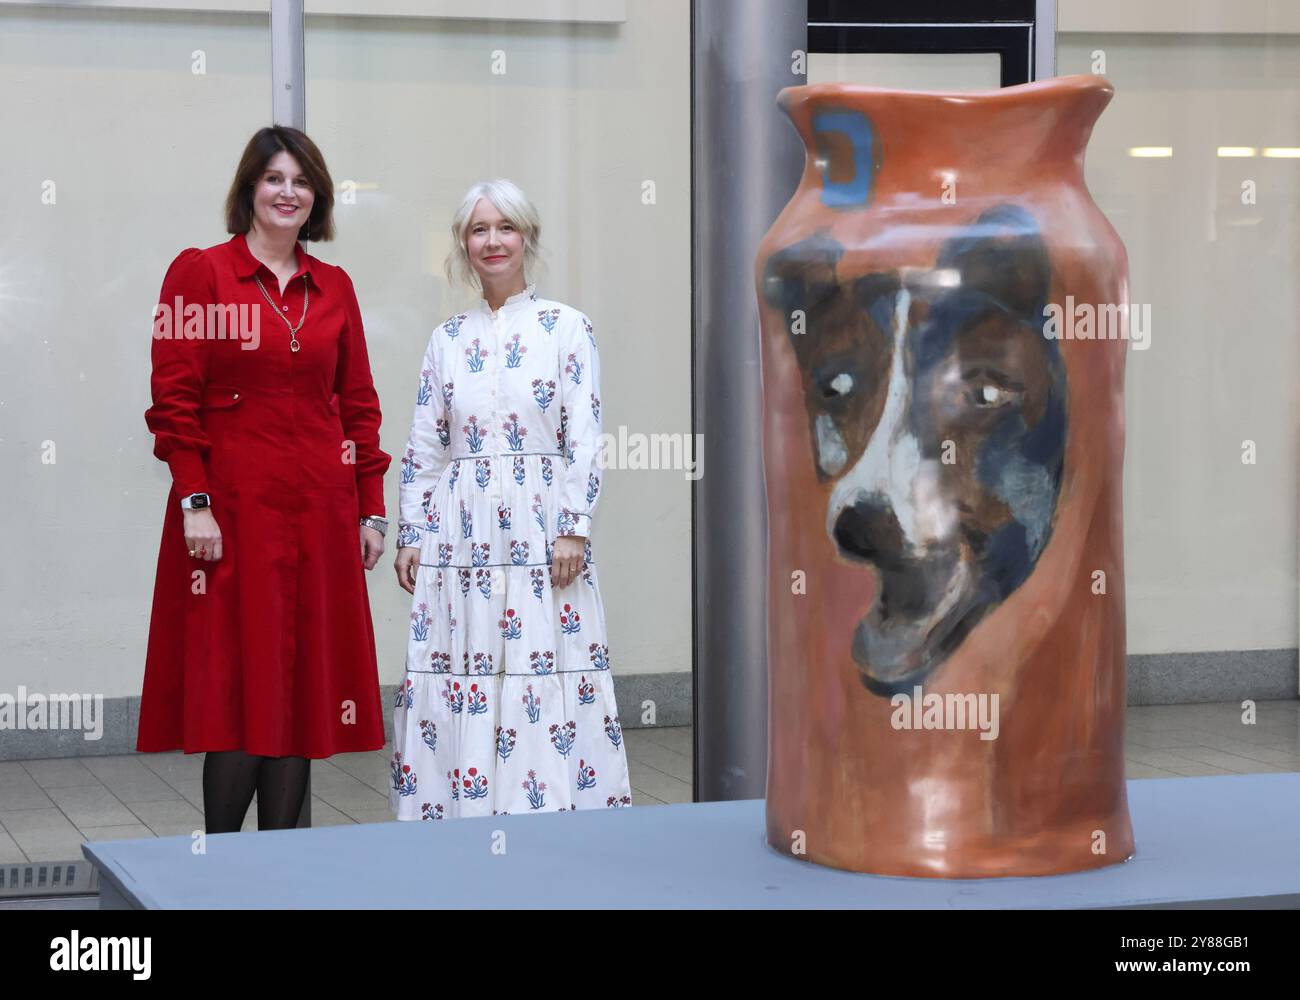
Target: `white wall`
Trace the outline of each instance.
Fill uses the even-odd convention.
[[[307,17],[307,124],[337,180],[358,181],[356,204],[336,209],[342,238],[327,252],[354,277],[385,412],[382,443],[395,456],[402,454],[423,350],[433,326],[474,300],[468,292],[448,288],[440,267],[450,244],[450,215],[473,181],[507,175],[526,191],[539,208],[548,266],[537,279],[539,294],[575,305],[591,317],[601,354],[604,433],[690,433],[690,346],[689,0],[636,0],[627,4],[627,21],[617,25],[567,25]],[[607,469],[592,534],[610,637],[611,659],[616,673],[688,671],[691,665],[690,484],[683,471]],[[410,598],[397,588],[388,565],[372,590],[381,678],[395,683],[403,672]],[[655,204],[643,204],[642,184],[654,182]],[[396,474],[388,482],[388,505],[396,510]]]
[[[5,208],[0,235],[0,458],[5,474],[0,504],[9,544],[0,571],[0,689],[138,694],[167,472],[150,454],[147,319],[166,264],[181,247],[222,241],[221,201],[243,141],[269,118],[269,40],[265,15],[45,8],[0,3],[0,182]],[[552,255],[542,292],[578,305],[595,319],[604,363],[607,431],[689,431],[689,29],[687,0],[629,0],[624,23],[576,25],[308,17],[308,124],[338,178],[363,182],[356,206],[339,206],[340,240],[317,251],[350,269],[359,290],[385,413],[384,446],[396,456],[405,437],[413,363],[433,323],[464,302],[446,290],[439,270],[452,201],[474,178],[513,175],[539,202]],[[1133,301],[1153,304],[1153,348],[1129,356],[1126,478],[1130,649],[1137,653],[1297,645],[1297,200],[1299,160],[1218,159],[1217,145],[1300,146],[1300,43],[1294,35],[1063,34],[1061,36],[1059,72],[1087,71],[1098,49],[1118,90],[1089,147],[1088,183],[1129,247]],[[690,659],[689,484],[679,471],[610,471],[594,533],[618,671],[688,670]],[[371,578],[383,681],[400,675],[407,609],[386,560]],[[1130,145],[1173,145],[1171,159],[1133,160]],[[508,53],[504,78],[487,72],[490,49]],[[1240,205],[1241,180],[1257,181],[1258,205]],[[1257,443],[1257,465],[1240,464],[1241,441]],[[657,205],[641,204],[644,180],[656,182]],[[57,204],[41,204],[43,181],[56,182]],[[1234,6],[1257,20],[1271,15],[1257,3]],[[195,49],[206,53],[207,74],[190,72]],[[44,441],[55,442],[57,463],[41,463]],[[1081,7],[1062,2],[1063,28]]]
[[[1100,52],[1117,95],[1100,119],[1089,148],[1085,175],[1094,198],[1116,227],[1129,252],[1131,301],[1152,305],[1151,348],[1129,353],[1126,394],[1125,528],[1129,651],[1135,653],[1296,647],[1297,643],[1298,412],[1300,360],[1296,284],[1300,261],[1297,221],[1300,159],[1218,157],[1218,146],[1300,147],[1300,36],[1067,34],[1058,46],[1058,73],[1088,72]],[[1128,155],[1135,146],[1172,146],[1173,156],[1146,160]],[[1257,204],[1243,206],[1241,184],[1248,179],[1257,185]],[[1242,464],[1242,442],[1256,442],[1257,464]]]
[[[149,320],[166,265],[182,247],[223,242],[222,203],[242,145],[270,118],[270,36],[265,15],[17,7],[0,3],[0,133],[6,137],[0,172],[5,208],[0,236],[0,461],[6,473],[0,508],[9,541],[0,571],[0,691],[91,691],[111,697],[139,694],[159,535],[169,479],[142,418],[149,403]],[[434,325],[466,301],[448,294],[440,270],[453,201],[479,176],[512,175],[538,202],[552,262],[538,289],[589,313],[601,347],[606,431],[689,433],[689,6],[686,0],[636,0],[622,23],[571,25],[403,19],[308,18],[308,131],[321,144],[335,178],[369,183],[352,206],[338,206],[339,239],[310,249],[349,270],[358,290],[385,417],[382,444],[395,458],[387,488],[391,516],[396,514],[396,460],[405,442],[420,354]],[[681,471],[608,471],[593,531],[616,672],[684,670],[690,667],[689,483]],[[369,577],[383,683],[397,682],[402,671],[410,601],[393,579],[391,551]],[[510,55],[506,77],[487,74],[489,52],[500,47]],[[57,205],[41,204],[43,180],[56,181]],[[642,181],[657,185],[657,205],[642,205]],[[206,53],[206,76],[190,72],[195,49]],[[46,440],[55,443],[55,465],[40,462]]]
[[[143,414],[149,403],[150,319],[166,265],[181,248],[224,240],[221,205],[244,142],[269,116],[270,51],[266,16],[84,11],[0,6],[0,184],[4,207],[0,238],[0,470],[0,519],[6,527],[5,557],[0,563],[1,691],[88,692],[112,696],[139,694],[155,566],[169,474],[153,456]],[[190,72],[195,49],[206,53],[206,76]],[[42,204],[43,183],[54,181],[55,204]],[[53,442],[55,464],[42,464],[45,441]]]

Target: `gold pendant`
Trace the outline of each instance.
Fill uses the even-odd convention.
[[[296,337],[291,340],[290,348],[292,353],[297,353],[300,349],[300,344]]]

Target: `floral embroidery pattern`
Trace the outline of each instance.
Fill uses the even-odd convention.
[[[567,757],[573,746],[576,734],[576,724],[572,721],[567,721],[563,725],[553,724],[549,727],[550,740],[552,744],[562,757]]]
[[[523,782],[523,787],[527,793],[530,809],[541,809],[545,803],[544,793],[546,789],[545,782],[538,782],[535,770],[530,769],[527,773],[527,780]]]
[[[467,799],[477,799],[484,798],[488,793],[488,781],[487,777],[479,774],[476,768],[470,767],[462,780],[464,794]]]
[[[427,640],[429,627],[432,623],[432,616],[428,614],[428,603],[420,603],[411,615],[412,638],[419,643]]]
[[[527,351],[527,347],[520,346],[520,336],[517,332],[507,343],[505,368],[518,368],[521,364],[523,360],[523,356]]]
[[[415,459],[413,451],[408,449],[407,454],[400,460],[400,479],[403,484],[409,484],[414,482],[417,474],[423,466]]]
[[[487,350],[480,347],[480,338],[474,338],[471,342],[471,346],[465,349],[466,364],[469,371],[474,373],[481,372],[484,367],[484,362],[488,355]]]
[[[555,397],[556,385],[555,380],[548,380],[534,379],[532,383],[533,397],[541,409],[545,411]]]
[[[505,433],[505,439],[511,451],[522,451],[524,446],[524,439],[528,431],[520,426],[517,413],[510,413],[507,421],[501,425]]]
[[[464,693],[459,682],[448,679],[445,683],[443,694],[444,699],[448,707],[453,714],[460,714],[464,707]]]
[[[537,297],[532,289],[506,299],[494,318],[486,304],[450,318],[435,328],[418,371],[417,403],[401,463],[399,544],[421,549],[408,623],[406,670],[393,702],[394,735],[389,802],[399,819],[424,820],[587,808],[624,808],[632,802],[590,536],[602,484],[600,370],[591,322],[577,310]],[[577,579],[559,588],[550,581],[557,536],[582,536],[584,561]]]
[[[561,631],[567,634],[576,634],[581,628],[581,617],[578,611],[572,607],[570,603],[564,603],[559,619]]]
[[[417,776],[408,763],[404,763],[401,751],[395,751],[390,766],[392,777],[392,785],[395,791],[401,796],[409,796],[414,795],[417,789]]]
[[[466,443],[471,453],[477,454],[483,450],[484,438],[481,429],[478,425],[478,416],[471,415],[466,424],[462,428]]]
[[[530,655],[530,667],[535,674],[549,674],[554,672],[555,666],[554,651],[541,651],[533,650]]]
[[[499,626],[502,637],[506,639],[517,639],[521,636],[523,621],[513,608],[506,609],[505,616],[500,619]]]

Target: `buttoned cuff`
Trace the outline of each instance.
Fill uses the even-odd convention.
[[[358,516],[385,516],[385,511],[382,475],[371,475],[364,477],[359,477],[357,481],[358,505]]]
[[[568,536],[573,535],[588,537],[590,533],[591,515],[575,513],[566,509],[561,511],[557,517],[557,536]]]
[[[423,529],[418,525],[408,522],[399,522],[398,547],[422,547]]]
[[[195,449],[181,449],[171,452],[166,461],[171,472],[177,497],[182,498],[195,493],[204,493],[208,492],[205,470],[201,454]]]

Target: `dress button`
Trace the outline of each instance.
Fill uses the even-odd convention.
[[[234,393],[232,397],[233,400],[234,398],[236,401],[239,397],[239,393]]]
[[[285,306],[282,306],[282,311],[286,312],[289,310],[288,309],[287,305],[283,305]]]

